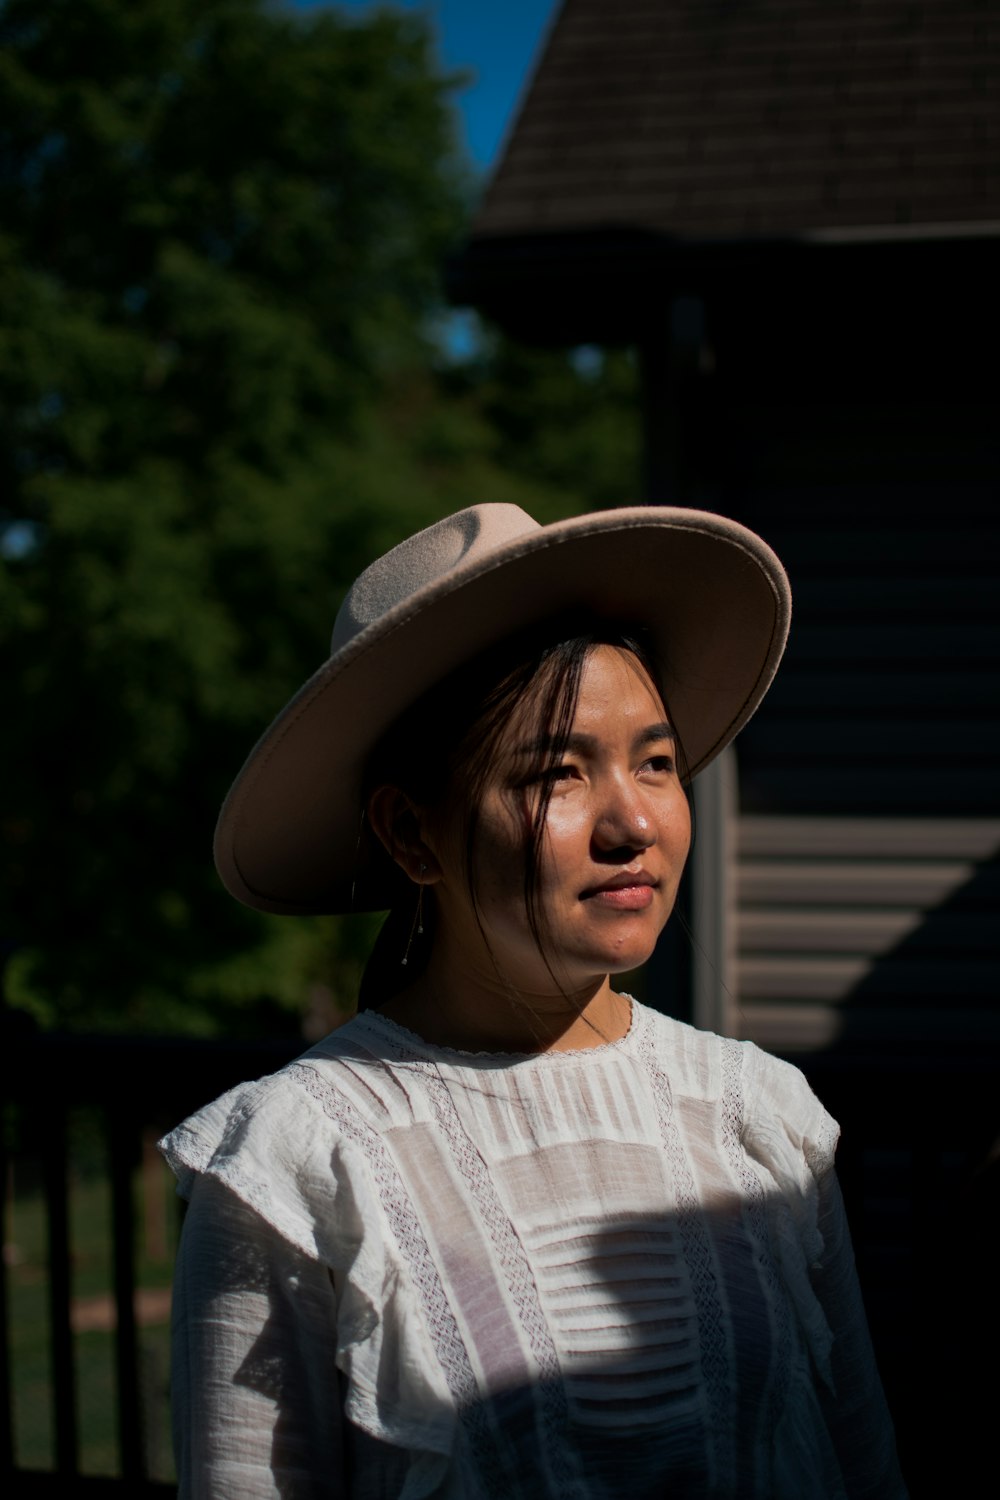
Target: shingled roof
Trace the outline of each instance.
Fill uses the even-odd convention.
[[[472,239],[622,229],[691,240],[822,235],[912,234],[915,230],[1000,231],[1000,7],[995,0],[565,0],[474,226]]]

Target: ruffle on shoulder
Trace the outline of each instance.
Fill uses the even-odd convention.
[[[822,1270],[826,1248],[822,1229],[821,1198],[833,1170],[839,1127],[814,1094],[799,1069],[764,1052],[751,1043],[744,1043],[746,1112],[741,1136],[746,1152],[773,1182],[773,1189],[764,1188],[775,1249],[817,1369],[827,1386],[833,1387],[831,1356],[833,1338],[826,1314],[813,1286],[813,1273]]]
[[[158,1144],[176,1176],[180,1195],[189,1198],[196,1177],[202,1173],[222,1183],[288,1244],[331,1270],[337,1295],[337,1366],[348,1378],[346,1417],[384,1442],[416,1451],[450,1454],[455,1440],[455,1409],[422,1317],[409,1272],[386,1225],[380,1199],[362,1150],[342,1137],[308,1092],[284,1071],[255,1083],[241,1084],[184,1121]]]

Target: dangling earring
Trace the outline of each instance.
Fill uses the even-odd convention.
[[[418,885],[418,898],[405,950],[400,965],[407,965],[415,936],[423,936],[424,931],[423,918],[423,884],[421,881]],[[420,874],[425,875],[427,868],[426,864],[421,863],[420,868]]]
[[[362,806],[359,820],[354,859],[352,870],[350,902],[350,911],[354,912],[356,908],[356,885],[361,856],[361,848],[366,814],[364,805]]]

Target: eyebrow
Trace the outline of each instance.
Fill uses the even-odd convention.
[[[675,742],[675,731],[665,719],[640,730],[632,741],[632,749],[636,751],[654,743],[665,741]],[[599,749],[599,741],[593,736],[576,732],[569,735],[565,742],[564,750],[578,754],[592,754]],[[538,739],[518,745],[517,753],[521,755],[550,754],[560,746],[554,736],[543,736]]]

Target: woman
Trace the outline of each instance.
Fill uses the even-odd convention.
[[[175,1400],[181,1492],[186,1496],[462,1497],[818,1497],[903,1495],[831,1165],[837,1130],[797,1071],[750,1046],[705,1034],[646,1009],[613,988],[611,978],[647,960],[670,913],[691,837],[686,785],[751,716],[772,678],[787,636],[790,597],[780,562],[752,532],[716,516],[658,507],[606,512],[542,529],[515,506],[478,506],[429,528],[380,559],[357,580],[338,617],[332,655],[255,747],[220,816],[215,858],[231,893],[264,911],[390,910],[364,979],[359,1015],[280,1074],[236,1089],[173,1131],[164,1146],[190,1204],[176,1282]]]

